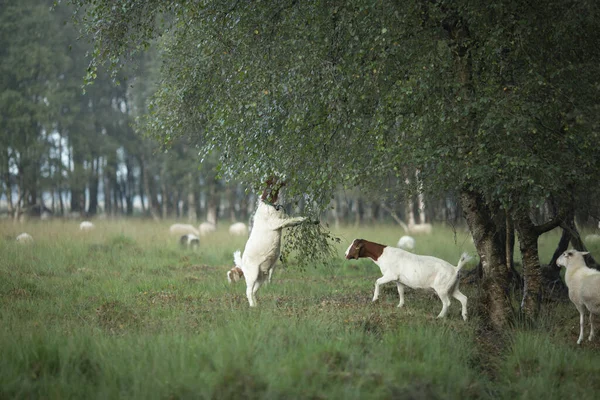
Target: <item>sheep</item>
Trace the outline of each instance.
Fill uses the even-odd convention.
[[[411,236],[407,236],[405,235],[400,238],[397,244],[397,247],[407,250],[414,250],[416,242],[414,238]]]
[[[432,232],[432,225],[429,223],[413,224],[409,223],[408,228],[408,233],[415,234],[431,234]]]
[[[380,268],[383,276],[376,281],[373,302],[378,301],[380,285],[390,282],[395,281],[398,289],[400,301],[397,307],[402,307],[404,303],[404,287],[419,288],[433,288],[442,302],[443,307],[437,318],[444,318],[450,305],[450,294],[462,304],[462,318],[467,321],[467,297],[458,290],[458,275],[464,265],[470,258],[467,253],[463,253],[456,267],[441,259],[430,256],[417,255],[401,249],[380,244],[361,239],[355,239],[350,245],[345,253],[345,259],[371,258]]]
[[[199,236],[205,236],[216,231],[216,227],[214,223],[208,222],[204,222],[199,225],[198,232],[199,230]]]
[[[587,267],[584,256],[590,253],[573,250],[567,250],[556,261],[557,265],[566,268],[565,277],[565,282],[568,288],[570,300],[573,302],[580,314],[580,334],[577,342],[578,346],[582,341],[584,336],[584,320],[586,308],[589,313],[590,327],[589,342],[593,339],[594,334],[593,315],[600,316],[600,271]]]
[[[200,242],[198,236],[189,233],[181,236],[179,241],[181,246],[185,248],[189,248],[194,249],[198,248]]]
[[[591,244],[600,243],[600,235],[596,234],[588,234],[590,235],[586,235],[584,241]]]
[[[92,222],[88,221],[82,221],[79,226],[80,230],[84,232],[88,232],[94,229],[95,227],[95,226]]]
[[[235,236],[244,236],[248,235],[248,229],[245,223],[241,222],[239,222],[232,224],[229,228],[229,234]]]
[[[238,250],[233,253],[234,257],[234,267],[227,272],[227,279],[230,284],[233,283],[237,282],[244,276],[243,272],[241,268],[241,251]]]
[[[276,190],[272,187],[277,183],[277,178],[270,178],[267,182],[267,186],[259,200],[251,232],[244,249],[240,265],[246,282],[246,294],[250,307],[256,307],[256,292],[272,272],[273,267],[280,255],[281,237],[283,228],[296,226],[308,220],[304,217],[287,218],[282,206],[275,204],[277,200],[279,191],[285,183],[278,184]]]
[[[193,234],[197,236],[199,236],[199,231],[193,226],[189,224],[183,224],[177,223],[172,225],[171,225],[169,229],[169,233],[172,235],[178,235]]]
[[[33,237],[29,234],[24,232],[24,233],[19,234],[16,238],[16,242],[24,244],[33,243]]]

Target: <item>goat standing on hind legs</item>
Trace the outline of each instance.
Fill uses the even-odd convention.
[[[269,277],[280,253],[282,230],[284,228],[296,226],[306,221],[305,217],[288,218],[283,210],[283,206],[276,204],[279,191],[285,182],[277,183],[277,178],[271,178],[266,181],[267,186],[260,199],[254,218],[253,226],[242,256],[240,267],[246,282],[246,294],[250,307],[256,307],[256,293],[259,288]]]

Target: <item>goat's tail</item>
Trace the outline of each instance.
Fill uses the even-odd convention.
[[[458,273],[468,261],[469,261],[473,258],[466,252],[464,252],[461,256],[459,260],[458,264],[456,267],[456,273]]]
[[[235,266],[241,269],[242,267],[242,261],[241,252],[240,250],[236,250],[233,254]]]

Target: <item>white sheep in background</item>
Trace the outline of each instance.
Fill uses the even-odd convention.
[[[298,225],[307,220],[305,217],[288,218],[282,206],[273,203],[277,201],[279,189],[285,184],[279,184],[277,188],[272,188],[277,179],[268,179],[267,186],[260,199],[254,217],[252,229],[241,259],[241,266],[246,283],[246,294],[250,307],[256,306],[256,292],[272,272],[274,266],[280,255],[282,229]]]
[[[24,232],[24,233],[19,234],[16,238],[16,241],[23,244],[32,243],[34,242],[33,237],[29,234]]]
[[[232,224],[229,228],[229,234],[235,236],[244,236],[248,235],[248,229],[245,223],[241,222],[239,222]]]
[[[199,230],[199,236],[205,236],[216,231],[216,225],[210,222],[204,222],[199,225],[198,232]]]
[[[584,239],[585,242],[593,244],[598,243],[600,242],[600,235],[596,234],[588,234],[590,235],[586,235]]]
[[[81,231],[87,232],[92,231],[95,227],[95,226],[92,222],[88,221],[84,221],[80,223],[79,227]]]
[[[415,239],[413,237],[404,235],[400,238],[397,244],[397,247],[407,250],[414,250],[416,243]]]
[[[567,250],[556,261],[557,265],[562,266],[566,268],[565,277],[565,282],[568,288],[570,300],[573,302],[580,314],[580,334],[576,344],[580,344],[584,336],[584,320],[586,308],[589,313],[590,325],[590,334],[588,340],[592,341],[594,334],[593,315],[600,316],[600,271],[587,267],[584,256],[590,252],[582,252],[574,250]]]
[[[200,242],[198,236],[190,233],[191,234],[186,234],[181,236],[180,239],[180,245],[183,247],[191,249],[197,249],[199,246]]]
[[[431,234],[432,232],[432,225],[429,223],[423,223],[421,224],[409,224],[408,227],[408,233],[415,234]]]
[[[199,231],[193,226],[189,224],[183,224],[177,223],[172,225],[171,225],[169,229],[169,233],[172,235],[177,235],[179,236],[187,234],[193,234],[197,236],[199,236]]]
[[[361,239],[355,239],[348,248],[345,254],[346,259],[370,258],[379,266],[383,276],[376,281],[373,301],[377,301],[379,294],[379,286],[392,281],[396,282],[400,300],[398,307],[402,307],[404,303],[404,286],[415,288],[433,288],[443,304],[443,307],[437,318],[444,318],[451,303],[449,295],[460,301],[462,308],[462,318],[467,321],[467,297],[458,290],[458,273],[464,265],[470,258],[467,253],[463,253],[456,267],[437,257],[417,255],[398,248],[387,246]]]

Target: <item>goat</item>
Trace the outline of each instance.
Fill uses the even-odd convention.
[[[556,261],[557,265],[561,266],[566,268],[565,277],[565,282],[568,288],[569,297],[576,307],[580,314],[580,334],[576,344],[582,343],[584,335],[584,320],[586,308],[589,313],[590,327],[589,341],[593,340],[594,332],[593,315],[600,316],[600,271],[587,267],[584,256],[590,253],[573,250],[567,250]]]
[[[414,250],[416,242],[414,238],[411,236],[407,236],[405,235],[400,238],[397,244],[397,247],[407,250]]]
[[[467,297],[458,290],[458,273],[470,258],[467,253],[463,253],[456,267],[441,259],[430,256],[417,255],[401,249],[380,244],[361,239],[355,239],[348,248],[345,254],[346,259],[370,258],[379,266],[383,276],[376,281],[373,302],[378,299],[380,285],[394,281],[396,282],[400,300],[398,307],[402,307],[404,303],[404,287],[419,288],[430,288],[434,290],[442,302],[443,307],[437,318],[442,318],[446,316],[450,301],[449,294],[462,304],[462,318],[467,321]]]
[[[185,248],[189,248],[194,249],[198,248],[200,243],[198,236],[197,236],[193,234],[186,234],[181,236],[179,241],[181,246]]]
[[[409,223],[408,228],[408,232],[412,234],[431,234],[432,232],[432,224],[428,223],[414,224]]]
[[[178,235],[193,234],[197,236],[199,236],[199,231],[193,226],[189,224],[183,224],[177,223],[172,225],[171,225],[169,229],[169,233],[172,235]]]
[[[280,254],[282,229],[299,225],[306,221],[305,217],[288,218],[281,205],[275,204],[277,200],[279,191],[285,182],[277,184],[277,178],[271,178],[266,182],[267,186],[259,200],[254,217],[252,229],[245,246],[240,265],[246,282],[246,294],[250,307],[256,307],[256,292],[271,273]]]

